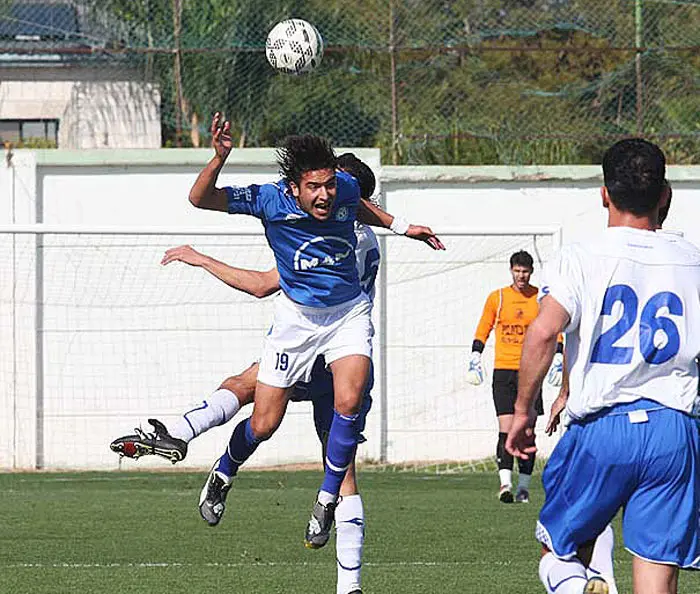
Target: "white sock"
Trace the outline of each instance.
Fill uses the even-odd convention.
[[[188,442],[210,429],[228,422],[240,409],[239,400],[233,392],[224,388],[220,388],[203,401],[199,403],[190,410],[174,420],[167,423],[167,427],[171,436]]]
[[[345,594],[361,588],[361,570],[364,536],[364,511],[361,496],[357,494],[340,498],[335,514],[336,536],[337,576],[337,594]]]
[[[582,594],[587,581],[586,569],[581,562],[577,560],[567,561],[559,560],[550,552],[541,558],[539,566],[539,576],[546,589],[548,594]]]
[[[518,490],[524,489],[529,491],[532,475],[522,474],[522,472],[519,476],[518,486]]]
[[[598,537],[595,542],[588,572],[588,578],[599,575],[605,579],[608,585],[610,594],[618,594],[614,576],[613,562],[614,558],[614,533],[611,525],[608,525],[602,533]]]
[[[318,493],[317,499],[322,505],[326,506],[337,501],[338,497],[335,495],[326,491],[320,490]]]
[[[512,470],[506,469],[499,469],[498,473],[500,481],[500,486],[505,486],[512,487]]]

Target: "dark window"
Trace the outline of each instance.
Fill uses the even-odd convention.
[[[52,119],[40,120],[0,120],[0,144],[4,142],[11,142],[16,145],[24,145],[28,147],[43,148],[54,148],[58,146],[58,120]]]
[[[20,126],[18,121],[4,121],[0,120],[0,142],[11,142],[15,144],[19,143],[20,137]]]
[[[26,3],[14,3],[0,15],[0,38],[24,40],[57,39],[67,39],[75,35],[79,32],[76,9],[68,3]]]

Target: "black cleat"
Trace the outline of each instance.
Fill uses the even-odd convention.
[[[522,488],[518,488],[515,498],[515,502],[518,503],[528,503],[530,502],[529,497],[529,491],[526,489]]]
[[[128,435],[114,440],[110,445],[111,450],[123,456],[135,459],[145,455],[156,455],[168,459],[174,464],[183,460],[187,454],[187,442],[173,437],[169,434],[164,424],[156,419],[147,419],[155,430],[148,434],[139,428],[135,428],[136,434]]]
[[[498,498],[503,503],[509,504],[514,502],[512,490],[508,485],[502,485],[500,488]]]
[[[334,520],[335,510],[338,503],[331,503],[324,505],[317,501],[313,508],[311,517],[307,526],[305,534],[305,546],[312,549],[316,549],[324,547],[329,539]]]
[[[215,526],[220,522],[225,510],[225,501],[231,486],[232,479],[213,468],[210,473],[200,494],[199,509],[201,517],[211,526]]]

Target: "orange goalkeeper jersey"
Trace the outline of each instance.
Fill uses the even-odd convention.
[[[519,370],[520,361],[525,333],[530,323],[534,320],[538,313],[537,288],[531,286],[528,292],[524,294],[515,290],[511,285],[494,291],[489,294],[480,320],[476,330],[475,339],[485,344],[492,329],[496,326],[495,343],[495,354],[494,369],[500,369]]]

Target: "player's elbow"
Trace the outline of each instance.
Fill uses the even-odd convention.
[[[276,289],[273,288],[262,284],[255,287],[252,291],[252,295],[257,298],[260,299],[267,297],[275,293]]]
[[[268,287],[263,287],[259,290],[257,295],[255,295],[259,298],[264,298],[272,295],[276,293],[279,289],[278,287],[266,286]]]
[[[279,291],[279,276],[275,268],[264,273],[260,277],[259,282],[254,292],[254,296],[258,298],[264,298],[274,294]]]
[[[190,192],[188,197],[190,202],[193,206],[197,208],[201,208],[204,200],[204,196],[199,192],[197,192],[194,187]]]

